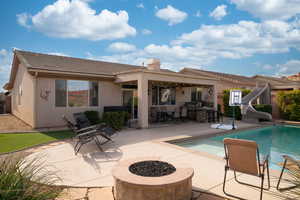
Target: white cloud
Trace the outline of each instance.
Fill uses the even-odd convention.
[[[11,52],[10,52],[5,49],[1,49],[0,52],[0,91],[4,90],[3,89],[4,84],[6,84],[8,82],[10,73],[12,58],[13,57]]]
[[[24,27],[29,28],[30,28],[30,25],[28,24],[28,20],[32,17],[26,13],[20,13],[22,14],[17,14],[17,20],[18,24]]]
[[[274,67],[273,66],[269,64],[266,64],[261,67],[265,70],[272,70]]]
[[[68,56],[66,57],[70,56],[66,54],[65,53],[57,52],[50,52],[47,54],[51,55],[62,56]]]
[[[258,23],[251,21],[241,21],[237,24],[221,25],[203,25],[197,30],[182,35],[176,40],[172,42],[172,44],[189,45],[197,47],[201,51],[211,51],[217,53],[217,55],[227,58],[239,58],[248,57],[258,53],[279,53],[288,52],[291,47],[300,49],[300,26],[296,26],[285,22],[277,21],[266,21],[262,23]]]
[[[288,61],[284,64],[277,65],[278,69],[278,73],[276,74],[279,76],[287,76],[292,75],[297,73],[297,75],[300,71],[300,60],[290,60]]]
[[[143,3],[140,3],[135,6],[138,8],[145,8]]]
[[[143,29],[142,32],[143,35],[148,35],[152,34],[152,31],[148,29]]]
[[[135,45],[129,44],[130,43],[120,42],[117,42],[110,44],[108,48],[109,51],[116,52],[126,52],[135,51],[136,49]]]
[[[63,38],[78,38],[92,40],[100,40],[124,38],[128,36],[134,36],[137,30],[128,24],[129,17],[127,12],[122,10],[115,13],[105,9],[98,13],[88,5],[89,1],[81,0],[57,0],[56,2],[43,8],[42,10],[33,16],[25,13],[18,15],[18,22],[23,26],[27,27],[31,26],[32,28],[49,36]]]
[[[220,20],[227,15],[227,11],[226,10],[227,6],[225,5],[220,5],[216,7],[209,15],[211,17],[212,17],[217,20]]]
[[[159,18],[163,20],[168,21],[168,25],[171,26],[182,22],[187,18],[188,14],[175,8],[170,5],[169,5],[165,8],[157,10],[156,14],[155,15]]]
[[[198,10],[195,15],[197,17],[201,17],[202,15],[202,13]]]
[[[144,61],[145,62],[148,59],[143,50],[137,50],[133,52],[122,53],[118,53],[111,55],[108,56],[106,55],[99,56],[91,54],[92,53],[87,53],[87,58],[90,59],[103,61],[121,63],[135,65],[142,66]]]
[[[203,25],[197,29],[191,32],[183,34],[168,44],[150,44],[142,49],[138,49],[132,52],[116,54],[98,57],[100,60],[103,59],[110,61],[132,64],[140,64],[148,58],[156,57],[161,59],[163,67],[167,67],[174,70],[178,70],[183,67],[193,67],[198,68],[201,66],[207,66],[212,65],[215,60],[220,58],[233,59],[240,59],[252,56],[258,54],[263,54],[284,53],[289,52],[290,48],[296,48],[300,50],[300,22],[296,20],[290,23],[274,20],[272,21],[266,21],[259,23],[252,21],[241,21],[236,24],[216,25]],[[278,68],[274,65],[272,72]],[[285,68],[281,67],[283,73]],[[262,67],[264,65],[257,63]],[[265,66],[267,69],[271,66]]]
[[[269,19],[275,19],[286,20],[300,13],[300,0],[232,0],[230,1],[236,5],[238,9],[246,11],[252,14],[257,17],[264,19],[264,20]]]

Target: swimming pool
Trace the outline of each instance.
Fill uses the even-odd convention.
[[[205,139],[192,139],[188,141],[180,142],[175,144],[179,146],[212,154],[222,157],[224,157],[224,153],[223,138],[231,138],[244,139],[256,141],[259,147],[260,154],[266,155],[269,154],[270,156],[270,167],[273,169],[279,169],[277,164],[283,161],[282,156],[284,154],[289,155],[297,159],[300,159],[300,126],[273,126],[262,128],[236,132],[229,134],[209,138]]]

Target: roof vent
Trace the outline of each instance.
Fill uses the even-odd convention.
[[[147,62],[147,68],[150,70],[160,71],[160,60],[155,58],[151,58],[153,59],[149,59]]]

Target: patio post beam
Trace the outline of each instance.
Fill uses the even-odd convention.
[[[148,79],[142,74],[141,73],[138,79],[138,118],[139,126],[142,128],[148,128],[148,108],[149,110],[148,101]]]
[[[217,112],[218,108],[218,93],[217,86],[215,85],[213,85],[213,93],[214,91],[213,96],[214,94],[213,98],[214,104],[214,108]]]

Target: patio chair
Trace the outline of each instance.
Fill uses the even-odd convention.
[[[114,140],[112,140],[111,136],[117,132],[113,129],[114,128],[108,127],[105,123],[101,123],[93,126],[84,113],[80,112],[81,113],[74,113],[73,116],[76,122],[76,125],[81,129],[83,128],[91,130],[97,130],[97,134],[101,136],[102,137],[101,144],[103,144]],[[102,141],[103,140],[105,141]]]
[[[76,156],[82,146],[93,141],[95,141],[96,144],[100,151],[103,152],[103,150],[101,146],[101,144],[97,136],[97,130],[93,129],[85,128],[80,129],[74,124],[64,116],[62,118],[66,123],[68,127],[69,128],[70,128],[75,135],[75,137],[73,138],[77,139],[77,141],[74,147],[75,154]]]
[[[262,199],[263,189],[266,189],[263,187],[265,175],[265,171],[267,170],[268,182],[268,186],[267,190],[271,189],[270,188],[269,164],[269,156],[267,155],[263,161],[264,162],[260,162],[260,156],[258,146],[256,142],[247,140],[237,139],[225,138],[224,141],[225,157],[226,163],[225,168],[225,172],[223,186],[223,192],[227,195],[231,197],[242,199],[242,198],[235,196],[230,194],[225,191],[226,178],[228,170],[233,170],[234,174],[235,181],[241,184],[261,189],[260,190],[260,200]],[[236,172],[242,173],[259,177],[261,180],[261,187],[242,182],[237,179]]]
[[[298,160],[296,160],[291,157],[287,155],[283,155],[284,161],[280,175],[277,185],[276,189],[279,190],[279,191],[292,189],[299,186],[300,185],[289,186],[291,187],[280,188],[280,184],[283,174],[285,170],[286,169],[290,170],[293,173],[294,170],[300,170],[300,161]]]

